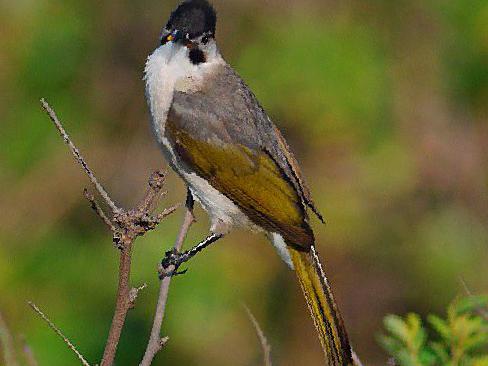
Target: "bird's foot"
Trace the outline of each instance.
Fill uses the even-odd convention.
[[[168,277],[173,277],[187,273],[187,269],[182,271],[178,271],[178,269],[182,264],[188,260],[188,254],[185,252],[181,253],[177,251],[174,247],[172,250],[166,252],[159,269],[159,278],[162,279]]]

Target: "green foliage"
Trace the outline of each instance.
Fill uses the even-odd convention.
[[[394,359],[399,366],[432,366],[436,365],[457,366],[488,366],[488,296],[471,296],[455,300],[448,306],[446,320],[434,314],[427,317],[428,324],[423,324],[419,315],[410,312],[405,318],[395,315],[389,315],[384,318],[384,325],[389,334],[380,336],[380,343]]]
[[[237,68],[251,86],[265,106],[273,111],[282,123],[303,124],[303,121],[312,121],[303,127],[313,132],[311,136],[327,135],[342,139],[345,135],[367,146],[373,145],[390,132],[391,124],[389,112],[390,100],[388,91],[390,86],[386,71],[388,56],[374,29],[363,24],[345,26],[338,20],[332,24],[326,23],[320,18],[294,16],[286,23],[278,22],[271,28],[264,29],[262,35],[254,39],[252,43],[243,50]],[[264,54],[269,56],[265,59],[261,58]]]
[[[386,307],[399,314],[406,308],[441,309],[452,297],[460,273],[474,288],[487,289],[488,233],[486,214],[488,191],[488,123],[488,0],[412,1],[247,1],[214,1],[219,14],[217,37],[222,54],[240,73],[287,138],[300,163],[315,200],[329,222],[326,228],[313,223],[318,245],[347,311],[344,315],[362,362],[375,366],[384,354],[380,347],[370,347],[371,336]],[[0,295],[0,308],[15,334],[23,333],[42,365],[73,365],[73,356],[35,315],[26,310],[26,300],[33,300],[44,309],[92,362],[100,358],[113,312],[118,254],[111,248],[110,237],[87,206],[81,191],[88,184],[38,105],[39,98],[45,97],[54,107],[87,160],[118,203],[127,207],[141,196],[149,172],[166,166],[150,134],[142,73],[146,57],[155,48],[169,12],[181,0],[105,0],[0,0]],[[172,283],[164,333],[172,338],[155,365],[247,366],[259,363],[254,331],[240,305],[243,301],[253,310],[274,346],[276,363],[319,365],[323,362],[319,344],[309,341],[313,329],[292,276],[263,237],[235,231],[225,242],[193,262],[188,273]],[[136,246],[132,285],[149,284],[128,319],[118,352],[117,365],[136,365],[148,339],[159,283],[154,271],[164,251],[172,245],[182,217],[179,212]],[[441,363],[432,342],[445,342],[424,317],[425,326],[417,321],[418,340],[409,344],[416,352],[417,362]],[[167,204],[183,201],[185,189],[176,174],[169,174]],[[197,209],[199,223],[192,229],[187,246],[197,243],[208,231],[207,215]],[[408,331],[417,324],[414,315],[405,326]],[[395,337],[397,350],[406,349]],[[486,356],[473,364],[487,364]],[[356,323],[349,314],[361,314]]]

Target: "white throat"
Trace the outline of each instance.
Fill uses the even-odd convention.
[[[211,73],[215,66],[224,62],[214,42],[208,45],[206,51],[207,61],[203,63],[196,65],[191,62],[188,56],[189,50],[185,47],[170,42],[159,47],[148,57],[145,68],[146,95],[151,113],[153,128],[159,143],[163,143],[164,128],[169,110],[173,99],[174,91],[190,92],[199,90],[204,82],[205,77]]]

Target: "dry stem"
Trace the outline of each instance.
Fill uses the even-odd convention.
[[[480,316],[487,321],[488,321],[488,311],[484,308],[479,306],[475,309],[479,316]],[[474,296],[472,292],[463,278],[460,278],[460,281],[463,288],[465,292],[468,297],[472,297]]]
[[[136,289],[130,287],[131,256],[134,240],[138,237],[155,228],[163,218],[167,216],[175,210],[177,206],[167,209],[162,213],[156,216],[149,214],[158,199],[161,195],[164,182],[164,174],[160,173],[154,173],[149,182],[149,187],[144,197],[135,209],[114,215],[114,224],[108,220],[101,210],[92,204],[96,211],[101,211],[102,220],[110,226],[113,231],[114,242],[120,249],[119,282],[118,286],[116,306],[105,348],[101,366],[108,366],[113,364],[118,344],[128,311],[133,307],[139,291],[142,287]]]
[[[84,366],[90,366],[90,365],[83,356],[77,349],[74,345],[61,331],[34,303],[29,301],[28,303],[31,307],[48,325],[64,342],[76,355],[80,361]]]
[[[112,365],[114,360],[118,344],[128,311],[130,308],[130,301],[129,297],[130,287],[129,283],[130,281],[131,261],[132,247],[133,242],[129,240],[121,250],[119,268],[119,279],[116,305],[108,337],[101,364],[103,366]]]
[[[133,244],[136,238],[155,228],[165,217],[174,212],[177,206],[171,207],[158,214],[154,215],[152,213],[157,205],[158,200],[166,193],[162,190],[165,180],[165,175],[160,172],[153,173],[149,181],[149,186],[143,198],[135,208],[130,210],[123,210],[117,206],[95,176],[78,149],[72,141],[54,111],[43,98],[41,104],[68,146],[76,160],[81,166],[100,195],[111,210],[111,219],[96,202],[94,197],[85,190],[85,195],[95,212],[109,228],[113,235],[113,241],[120,250],[119,277],[115,309],[101,364],[101,366],[109,366],[113,364],[117,348],[128,311],[133,307],[139,291],[142,287],[138,289],[130,288],[131,259]]]
[[[73,155],[77,161],[83,168],[85,172],[88,176],[90,180],[100,194],[110,207],[113,212],[119,212],[120,210],[115,204],[101,184],[99,182],[87,164],[85,160],[78,149],[71,140],[69,136],[59,120],[55,112],[45,100],[45,98],[41,99],[41,104],[44,109],[70,149]]]
[[[264,363],[265,366],[272,366],[271,351],[271,347],[268,341],[257,320],[247,306],[244,306],[245,309],[256,331],[259,340],[263,351]]]
[[[166,307],[170,283],[172,277],[167,276],[162,279],[160,287],[159,295],[154,319],[150,337],[143,359],[140,364],[140,366],[150,366],[155,356],[169,339],[167,337],[161,338],[161,329]],[[182,246],[189,229],[195,220],[191,210],[187,209],[185,215],[183,223],[176,241],[174,247],[177,251],[181,251]],[[169,274],[174,270],[174,266],[170,266],[165,269]]]

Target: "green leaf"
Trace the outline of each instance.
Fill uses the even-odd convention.
[[[431,364],[434,356],[424,348],[426,337],[425,331],[422,327],[422,322],[420,318],[417,314],[411,313],[404,319],[395,315],[387,315],[384,320],[385,327],[392,336],[384,336],[379,339],[385,349],[403,366],[423,366]]]
[[[488,295],[484,295],[480,296],[469,296],[458,300],[455,307],[458,314],[472,313],[480,309],[484,309],[488,311]]]
[[[449,352],[445,344],[440,342],[431,342],[430,345],[432,351],[436,357],[438,362],[437,363],[442,365],[446,365],[449,363],[450,357]]]
[[[449,342],[451,338],[451,331],[449,326],[446,321],[435,315],[430,315],[426,318],[430,324],[439,335],[447,342]]]
[[[386,329],[396,337],[401,340],[405,340],[408,339],[409,333],[409,331],[405,322],[400,316],[394,315],[387,315],[384,320],[384,324]]]
[[[488,329],[484,329],[480,328],[478,332],[475,334],[469,337],[465,342],[464,349],[465,347],[466,352],[470,352],[484,347],[488,345]]]
[[[389,353],[393,355],[397,353],[400,348],[402,348],[402,345],[399,341],[392,337],[382,335],[378,337],[379,344],[380,343],[383,347],[383,348],[387,350]]]
[[[488,346],[488,321],[478,313],[486,306],[487,297],[482,296],[456,299],[447,307],[447,320],[435,315],[428,315],[428,323],[433,330],[435,339],[428,339],[427,333],[418,314],[411,313],[403,318],[396,315],[388,315],[384,320],[385,327],[389,332],[388,336],[384,336],[379,340],[383,346],[395,359],[401,366],[425,366],[429,365],[458,366],[488,366],[488,356],[485,352]]]

